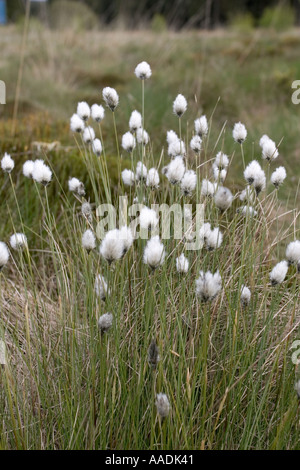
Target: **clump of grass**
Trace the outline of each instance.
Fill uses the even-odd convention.
[[[152,79],[150,66],[143,62],[134,70],[140,81],[138,102],[133,116],[128,113],[129,129],[123,136],[118,132],[124,96],[108,86],[102,91],[107,110],[80,102],[71,123],[77,153],[89,177],[90,185],[82,181],[82,174],[74,168],[62,185],[61,174],[51,162],[45,149],[41,150],[43,158],[34,159],[23,167],[26,188],[24,205],[34,203],[40,222],[38,230],[33,230],[23,210],[15,180],[15,170],[8,155],[2,162],[3,182],[13,201],[8,212],[10,231],[2,234],[1,306],[0,335],[6,347],[6,362],[0,370],[0,446],[4,449],[298,449],[298,427],[297,371],[290,357],[290,347],[299,332],[299,213],[297,207],[286,214],[278,201],[278,191],[287,183],[285,170],[274,172],[280,148],[280,137],[274,141],[265,134],[260,141],[262,160],[250,162],[246,144],[250,133],[241,122],[233,126],[232,153],[224,140],[225,124],[214,138],[214,114],[198,116],[190,111],[190,102],[179,94],[173,104],[176,128],[168,132],[166,145],[161,149],[154,144],[148,118],[152,105],[145,98]],[[117,157],[117,180],[111,185],[107,145],[114,146]],[[237,160],[245,188],[240,192],[229,176]],[[57,198],[59,188],[61,211],[53,212],[48,192]],[[195,119],[195,127],[187,128],[186,119]],[[108,130],[104,137],[102,125],[105,121]],[[126,172],[122,171],[126,154]],[[8,253],[8,241],[14,249]]]

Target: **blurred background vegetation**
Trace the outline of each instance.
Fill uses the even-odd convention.
[[[211,142],[218,137],[225,123],[225,130],[214,152],[222,149],[230,155],[236,148],[231,137],[232,126],[238,121],[244,122],[248,130],[248,138],[245,145],[246,161],[260,157],[259,139],[265,132],[280,145],[280,156],[276,164],[286,166],[290,183],[283,187],[278,196],[294,207],[300,173],[299,118],[300,105],[292,104],[292,82],[300,78],[300,38],[298,26],[300,1],[178,1],[142,1],[50,0],[42,5],[32,1],[28,33],[24,35],[25,1],[11,0],[7,2],[9,24],[0,28],[1,57],[0,62],[0,79],[5,81],[7,88],[6,105],[0,105],[0,152],[11,152],[15,158],[18,183],[22,187],[21,166],[27,158],[45,157],[45,153],[33,147],[33,142],[58,142],[46,156],[51,162],[65,190],[68,176],[79,176],[88,187],[88,177],[69,129],[69,118],[76,109],[77,102],[84,100],[90,104],[102,102],[101,92],[104,86],[115,86],[120,96],[120,105],[116,114],[119,135],[128,130],[128,120],[132,109],[141,110],[141,95],[140,84],[133,72],[137,63],[143,60],[149,61],[154,74],[146,84],[146,127],[151,137],[154,157],[158,159],[165,142],[166,131],[177,126],[177,121],[172,112],[172,102],[179,92],[188,98],[189,108],[183,120],[185,132],[190,139],[194,119],[204,112],[209,117],[214,113]],[[103,128],[113,183],[117,176],[116,154],[111,116],[108,112],[103,124]],[[243,184],[241,158],[235,156],[229,177],[239,189]],[[16,124],[12,119],[20,70],[21,75]],[[60,188],[53,186],[53,197],[57,198]],[[6,189],[3,185],[0,196],[6,197]],[[123,167],[129,164],[124,154]],[[21,58],[22,44],[24,57],[23,66]]]

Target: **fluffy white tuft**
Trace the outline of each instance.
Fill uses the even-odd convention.
[[[220,291],[222,286],[222,282],[221,277],[218,270],[214,275],[209,271],[206,272],[200,271],[200,277],[196,281],[196,292],[200,299],[205,302],[208,301],[212,301],[217,295]]]
[[[95,282],[95,291],[97,296],[101,298],[100,299],[104,301],[106,298],[108,292],[108,288],[107,283],[105,279],[102,275],[98,274],[96,277]]]
[[[135,182],[135,177],[134,173],[130,170],[128,169],[124,169],[121,174],[123,182],[125,186],[132,186]]]
[[[126,132],[122,137],[122,148],[128,152],[132,152],[136,146],[136,140],[134,136],[131,132]]]
[[[92,145],[92,149],[95,155],[100,156],[102,152],[102,145],[100,139],[97,138],[93,140]]]
[[[0,241],[0,269],[1,271],[6,264],[7,264],[10,254],[6,244],[4,242]]]
[[[32,178],[33,171],[34,167],[34,162],[31,160],[27,160],[23,165],[23,175],[28,178]]]
[[[68,182],[68,186],[70,191],[75,193],[79,195],[79,196],[83,196],[85,195],[85,191],[84,184],[78,179],[74,177],[71,177]]]
[[[102,315],[101,315],[98,321],[98,326],[102,334],[103,333],[107,333],[112,326],[113,322],[113,315],[110,313],[106,313]]]
[[[269,276],[272,284],[273,285],[281,284],[285,279],[288,269],[288,261],[284,260],[280,262],[276,264],[276,265],[272,270]]]
[[[184,195],[191,195],[194,190],[195,190],[197,183],[197,177],[195,171],[191,170],[189,170],[185,172],[180,184],[181,186],[181,191],[182,191]]]
[[[173,103],[173,112],[179,117],[181,117],[185,112],[187,108],[187,103],[186,99],[182,94],[178,94],[176,98]]]
[[[228,209],[231,205],[233,200],[233,196],[231,192],[228,188],[224,187],[219,187],[216,192],[214,198],[215,204],[216,206],[219,210],[224,211]]]
[[[245,125],[240,122],[239,122],[234,125],[232,136],[233,134],[233,139],[240,144],[244,142],[247,136],[247,131]]]
[[[101,122],[104,119],[105,113],[104,107],[102,105],[94,104],[93,104],[91,108],[91,115],[93,120],[97,122]]]
[[[14,161],[9,154],[5,153],[2,159],[1,160],[1,167],[4,172],[9,173],[12,171],[15,165]]]
[[[159,187],[160,177],[159,179],[159,174],[156,168],[152,168],[150,169],[149,169],[146,180],[146,185],[152,188],[157,188]]]
[[[163,264],[165,257],[165,252],[163,244],[160,241],[159,236],[154,236],[148,241],[144,251],[143,258],[144,263],[149,265],[152,269],[156,269],[159,265]]]
[[[88,120],[90,116],[91,112],[89,105],[85,102],[79,102],[77,106],[77,115],[84,121]]]
[[[150,66],[147,62],[143,61],[136,66],[135,70],[135,74],[139,79],[144,80],[150,78],[152,73]]]
[[[193,136],[190,142],[190,147],[195,153],[199,153],[201,152],[202,144],[202,140],[200,136],[198,135],[194,135],[196,136]]]
[[[179,183],[182,179],[185,173],[185,167],[184,162],[182,157],[178,156],[171,161],[167,167],[166,173],[166,177],[167,177],[171,184],[175,184]]]
[[[84,131],[85,126],[84,121],[77,115],[79,114],[73,114],[71,118],[70,119],[70,128],[72,132],[77,132],[79,133]]]
[[[36,160],[34,163],[34,169],[33,167],[32,177],[35,181],[44,185],[45,186],[51,182],[52,176],[52,172],[49,167],[45,164],[43,160]]]
[[[95,133],[94,129],[90,126],[87,126],[84,130],[82,136],[83,140],[86,144],[90,144],[95,138]]]
[[[27,238],[25,234],[21,233],[16,233],[10,236],[10,244],[11,246],[14,250],[23,249],[26,247],[27,247]]]
[[[141,209],[140,213],[139,220],[141,228],[145,229],[149,229],[153,230],[158,225],[159,221],[158,215],[157,215],[156,211],[145,206]]]
[[[165,418],[169,415],[171,407],[170,408],[170,404],[167,395],[162,393],[158,393],[156,397],[156,405],[158,414],[163,418]]]
[[[189,268],[189,261],[185,256],[183,253],[178,257],[176,259],[176,266],[177,272],[182,273],[187,273]]]
[[[296,240],[289,243],[286,249],[286,258],[290,265],[291,264],[298,264],[300,261],[300,240]]]
[[[286,172],[285,168],[282,166],[280,166],[272,173],[271,178],[271,183],[277,188],[283,183],[287,175]]]
[[[106,87],[105,87],[102,92],[102,95],[107,107],[108,107],[112,110],[110,111],[115,111],[115,110],[119,103],[119,98],[118,94],[114,88]]]
[[[129,127],[131,132],[136,133],[138,129],[142,127],[142,117],[140,113],[136,110],[134,110],[131,114],[129,121]]]

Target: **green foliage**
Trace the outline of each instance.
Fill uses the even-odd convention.
[[[153,17],[151,21],[151,30],[156,33],[158,33],[165,32],[167,29],[167,24],[164,16],[160,14],[156,13]]]
[[[263,13],[259,21],[259,26],[263,28],[272,28],[279,31],[287,30],[295,25],[295,12],[292,8],[287,5],[278,5],[278,6],[266,8]]]
[[[240,13],[233,16],[232,17],[229,22],[229,27],[233,30],[237,31],[241,33],[247,33],[252,31],[254,27],[255,23],[255,22],[254,18],[250,12],[246,13]]]
[[[49,11],[50,24],[53,28],[62,30],[70,28],[71,29],[79,32],[85,30],[89,30],[97,28],[99,21],[97,15],[88,6],[83,3],[69,0],[55,0],[51,5]]]

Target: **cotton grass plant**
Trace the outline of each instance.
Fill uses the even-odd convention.
[[[29,193],[33,194],[41,215],[39,233],[24,224],[18,201],[14,160],[6,154],[1,161],[2,177],[13,193],[18,222],[0,243],[1,322],[0,332],[7,349],[7,362],[0,370],[1,415],[0,448],[7,449],[299,449],[299,371],[291,359],[290,344],[299,337],[299,209],[284,213],[278,198],[279,187],[290,179],[283,166],[275,168],[273,160],[281,157],[275,142],[265,135],[261,142],[262,159],[258,162],[244,152],[244,140],[252,138],[244,124],[238,123],[233,127],[234,152],[222,148],[220,139],[215,142],[209,138],[214,116],[189,116],[189,100],[180,93],[174,100],[166,144],[163,149],[152,148],[151,129],[144,129],[151,103],[145,103],[145,86],[151,86],[152,72],[149,64],[143,62],[134,69],[142,87],[140,109],[132,110],[127,133],[118,135],[118,109],[126,98],[109,86],[102,90],[103,103],[90,104],[81,101],[70,120],[70,128],[91,183],[91,191],[87,191],[79,174],[72,174],[66,187],[61,187],[59,177],[45,155],[35,161],[24,162],[23,173]],[[130,217],[118,221],[118,227],[108,229],[99,240],[98,224],[103,215],[97,208],[103,203],[119,204],[119,196],[126,196],[129,204],[142,204],[138,213],[139,225],[145,236],[135,240]],[[161,238],[161,217],[151,205],[180,203],[186,229],[177,240],[172,221],[169,239]],[[110,156],[106,150],[109,137],[114,142],[118,162],[118,188],[112,188],[110,176]],[[240,159],[243,163],[245,186],[238,188],[229,181],[232,159]],[[54,180],[60,189],[62,208],[59,219],[54,217],[48,195]],[[199,233],[195,234],[196,203],[203,204],[204,218]],[[103,138],[101,122],[105,119],[111,123],[111,135]],[[202,245],[194,251],[186,248],[197,235]],[[184,133],[187,120],[194,121],[193,136]],[[121,172],[121,162],[126,154],[130,165]],[[254,142],[255,153],[259,161],[259,142]]]

